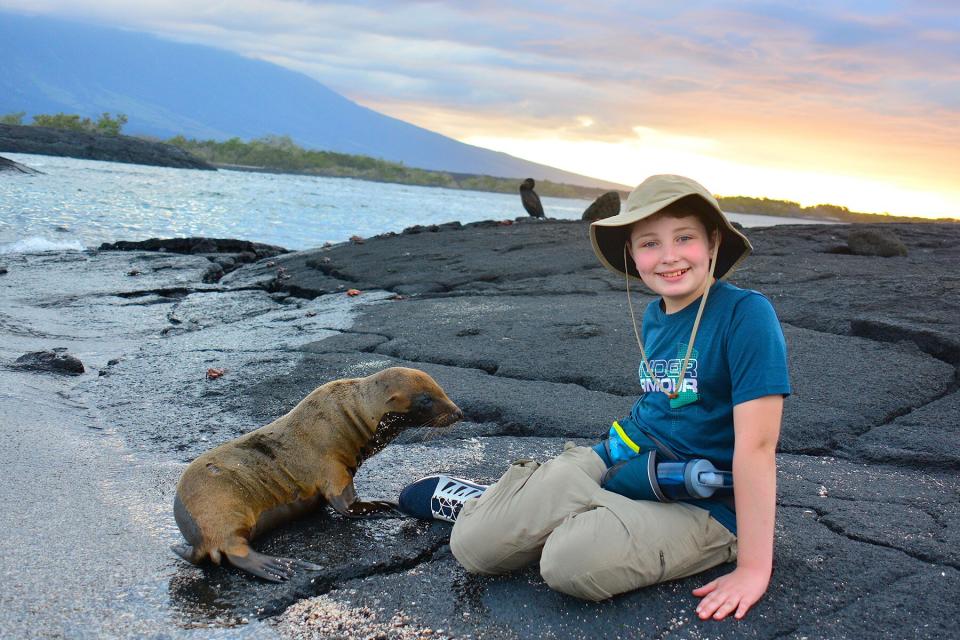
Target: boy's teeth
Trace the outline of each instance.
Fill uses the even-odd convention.
[[[686,271],[688,269],[682,269],[677,271],[661,273],[660,275],[664,277],[672,277],[680,275]]]

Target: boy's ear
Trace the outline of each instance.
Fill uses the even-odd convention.
[[[721,233],[719,229],[714,229],[711,235],[709,245],[709,250],[712,251],[715,247],[718,242],[720,237],[720,233]]]

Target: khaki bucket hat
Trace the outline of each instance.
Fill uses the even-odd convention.
[[[621,213],[615,216],[593,222],[590,226],[590,235],[593,249],[602,264],[613,272],[639,280],[639,275],[634,264],[629,260],[624,264],[624,247],[628,239],[629,227],[634,223],[650,216],[679,201],[715,219],[721,234],[721,239],[714,275],[718,280],[727,276],[753,250],[749,240],[731,224],[715,199],[703,186],[691,179],[675,175],[655,175],[646,179],[631,192]]]

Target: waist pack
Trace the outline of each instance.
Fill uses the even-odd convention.
[[[614,422],[604,446],[611,461],[621,460],[608,468],[601,480],[602,487],[630,498],[666,502],[680,500],[711,498],[718,489],[733,489],[732,472],[717,470],[709,460],[703,459],[682,460],[662,443],[640,430],[640,443],[629,437],[618,422]],[[657,459],[661,451],[668,460],[661,462]]]
[[[601,481],[602,487],[630,498],[668,502],[680,500],[711,498],[717,489],[733,489],[732,472],[717,470],[711,462],[705,459],[694,459],[685,461],[657,462],[657,450],[649,450],[633,458],[616,464],[606,471]]]

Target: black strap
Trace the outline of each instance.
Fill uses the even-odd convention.
[[[680,461],[681,459],[675,452],[661,441],[650,434],[638,421],[634,420],[642,434],[655,446],[659,454],[672,461]]]

